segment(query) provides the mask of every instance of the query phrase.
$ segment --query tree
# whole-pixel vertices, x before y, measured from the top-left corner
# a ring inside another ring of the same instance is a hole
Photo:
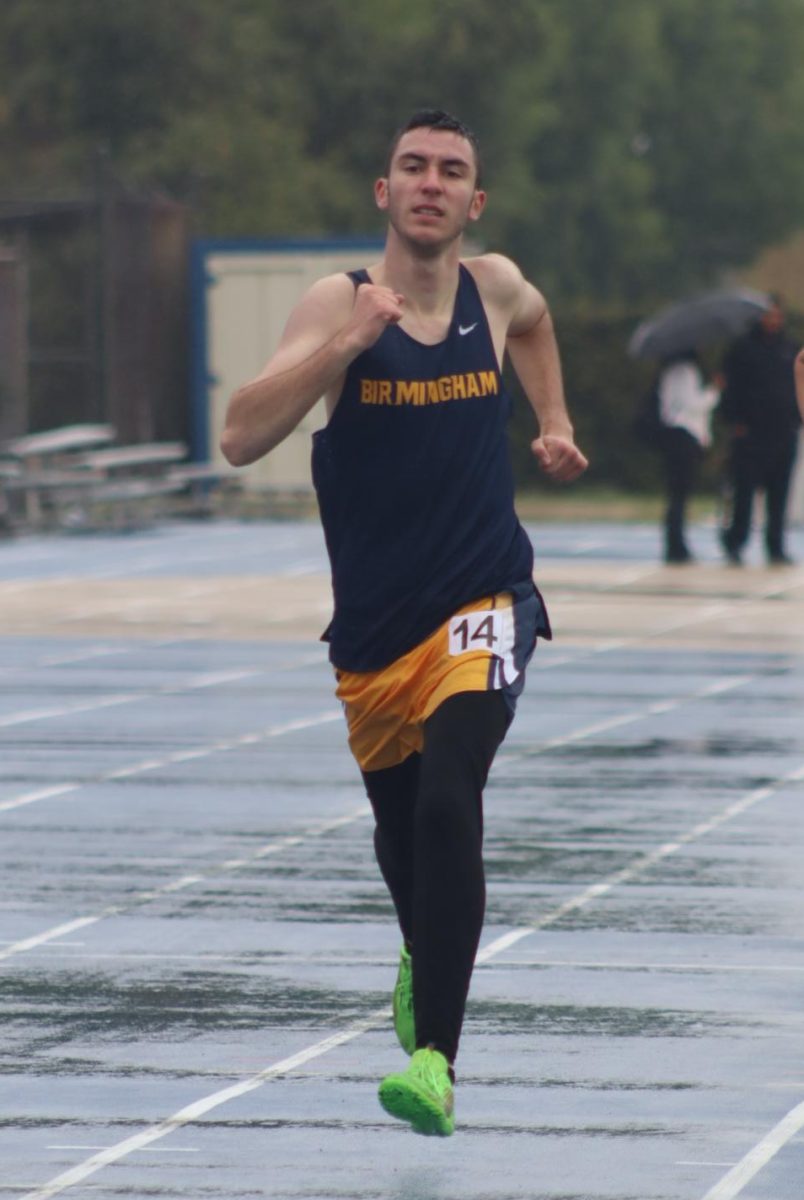
[[[559,306],[610,308],[644,304],[714,281],[802,223],[804,187],[804,0],[524,0],[506,0],[505,19],[484,0],[231,0],[114,0],[5,0],[0,15],[0,184],[5,192],[72,184],[84,177],[98,144],[108,148],[117,175],[192,200],[205,233],[258,235],[343,234],[381,230],[369,184],[382,167],[390,132],[415,106],[450,108],[477,129],[485,149],[491,197],[479,236],[518,258]]]
[[[666,267],[671,286],[712,279],[725,268],[748,262],[763,247],[801,226],[804,183],[804,4],[799,0],[709,0],[705,6],[690,0],[661,0],[657,8],[663,54],[657,81],[646,110],[645,127],[653,169],[655,201],[664,214],[672,256]]]

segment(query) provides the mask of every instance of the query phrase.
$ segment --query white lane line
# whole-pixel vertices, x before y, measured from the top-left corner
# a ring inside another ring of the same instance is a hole
[[[713,974],[723,973],[772,974],[795,974],[804,973],[804,965],[764,964],[737,964],[720,962],[707,959],[706,963],[664,962],[660,961],[582,960],[518,957],[506,959],[495,958],[495,968],[508,970],[515,968],[529,969],[533,967],[596,971],[603,970],[607,972],[617,971],[630,972]],[[322,961],[318,956],[310,956],[310,958],[299,958],[298,963]],[[289,957],[281,958],[282,965],[293,965],[295,960]],[[169,961],[177,956],[165,954],[164,958]],[[109,958],[120,957],[110,953]],[[229,959],[235,959],[236,955],[229,955]],[[206,957],[200,953],[198,959]],[[187,955],[182,957],[193,958]]]
[[[85,941],[66,941],[59,939],[53,957],[63,957],[63,950],[79,951],[70,958],[102,962],[190,962],[198,965],[217,963],[258,963],[267,967],[287,968],[301,966],[318,966],[356,969],[395,966],[397,961],[380,955],[374,958],[337,957],[326,953],[313,953],[302,955],[284,954],[268,951],[250,951],[178,953],[142,952],[108,952],[92,950]],[[519,956],[506,958],[495,957],[493,966],[485,965],[488,972],[533,968],[634,973],[653,973],[705,975],[710,974],[795,975],[804,974],[804,966],[777,964],[734,964],[708,960],[705,965],[694,963],[668,963],[659,961],[577,960]],[[768,1086],[804,1090],[804,1083],[794,1082]],[[0,941],[0,947],[11,943]]]
[[[729,1167],[733,1165],[729,1162],[711,1161],[678,1160],[675,1165],[700,1168],[701,1167]]]
[[[184,1125],[196,1121],[214,1109],[259,1088],[269,1080],[288,1073],[377,1027],[391,1017],[391,1006],[384,1006],[344,1030],[268,1067],[247,1079],[205,1097],[135,1135],[94,1155],[38,1188],[23,1195],[20,1200],[48,1200],[110,1165],[168,1135]],[[640,856],[631,867],[615,872],[535,922],[495,939],[478,954],[476,962],[481,965],[517,942],[627,881],[689,842],[724,823],[770,795],[790,781],[804,778],[804,765],[764,787],[755,790],[711,818],[652,853]],[[804,1125],[804,1103],[770,1133],[752,1154],[759,1164],[743,1181],[748,1181],[772,1155]],[[739,1192],[713,1190],[702,1200],[732,1200]]]
[[[96,923],[102,917],[99,915],[93,915],[75,919],[56,926],[40,934],[13,943],[0,952],[0,961],[34,948],[39,945],[74,932],[77,930]]]
[[[246,867],[314,838],[319,838],[368,816],[372,809],[367,805],[362,805],[351,812],[316,824],[295,835],[279,838],[259,848],[247,858],[229,860],[200,873],[185,875],[165,885],[136,893],[120,903],[107,906],[97,912],[55,926],[40,933],[7,945],[0,952],[0,962],[54,941],[106,919],[124,914],[153,901],[186,889],[226,873]]]
[[[92,782],[108,782],[127,778],[168,765],[203,757],[215,752],[233,749],[340,718],[340,711],[331,711],[255,734],[251,733],[206,747],[193,748],[119,768],[95,778]],[[751,681],[752,676],[742,676],[709,684],[688,695],[669,702],[662,701],[617,717],[597,722],[559,738],[550,739],[527,751],[507,756],[509,760],[518,757],[528,757],[570,744],[580,739],[635,721],[659,711],[664,712],[687,701],[703,698],[742,686]],[[588,889],[586,902],[642,870],[680,847],[680,843],[671,843],[650,855],[637,860],[639,867],[626,868],[613,877],[615,882],[607,885],[597,884]],[[28,794],[0,803],[0,812],[51,796],[77,790],[87,781],[82,781]],[[151,892],[140,893],[131,903],[142,903],[197,883],[206,876],[190,874]],[[50,941],[60,935],[51,930],[14,944],[0,951],[0,961]],[[256,853],[256,857],[263,857],[300,843],[297,835],[277,840]],[[92,917],[80,918],[77,928],[118,914],[125,910],[119,906],[111,906]],[[237,870],[253,859],[231,859],[216,870]],[[562,906],[554,920],[572,911],[572,907]],[[70,924],[55,928],[65,933],[73,932]],[[760,789],[756,799],[763,798],[768,789]],[[357,818],[351,815],[341,819],[347,823]],[[709,826],[705,823],[695,829],[707,830]],[[526,934],[521,934],[508,944],[513,944]]]
[[[62,1151],[104,1151],[106,1147],[98,1145],[83,1145],[55,1144],[45,1147],[49,1150]],[[200,1153],[200,1148],[172,1147],[167,1147],[163,1148],[153,1148],[150,1152],[156,1154],[187,1154]]]
[[[141,650],[141,645],[100,643],[96,645],[44,657],[31,663],[0,667],[0,675],[7,677],[11,675],[22,675],[29,678],[32,671],[53,667],[69,666],[91,661],[98,658],[118,655],[122,657],[138,654]],[[190,639],[185,636],[149,641],[149,649],[156,649],[178,645]]]
[[[13,810],[41,800],[74,792],[86,783],[101,783],[132,776],[169,765],[205,757],[210,754],[258,742],[277,734],[261,731],[207,746],[191,748],[168,755],[128,765],[81,782],[65,782],[19,795],[0,802],[0,813]],[[576,741],[636,722],[650,716],[668,712],[686,703],[708,698],[746,685],[758,676],[746,675],[719,680],[670,700],[662,700],[586,726],[569,734],[549,739],[525,751],[520,751],[508,757],[529,757],[571,744]],[[215,676],[207,676],[186,688],[207,687],[228,678],[233,679],[260,673],[256,672],[222,672]],[[285,732],[308,727],[308,723],[304,721],[281,729]],[[164,694],[181,693],[182,688],[164,689]],[[339,712],[328,716],[329,720],[337,719]],[[321,714],[310,722],[320,724]]]
[[[804,1101],[794,1108],[749,1151],[741,1161],[729,1170],[727,1174],[704,1195],[703,1200],[735,1200],[747,1185],[767,1164],[770,1160],[804,1128]]]
[[[0,728],[12,727],[39,720],[58,718],[155,698],[161,696],[180,695],[184,693],[290,669],[325,662],[327,657],[320,652],[303,655],[289,663],[272,665],[264,668],[233,669],[204,673],[188,680],[154,689],[112,694],[96,699],[19,712],[0,717]],[[170,645],[172,642],[163,642],[158,645]]]
[[[631,646],[676,632],[691,625],[708,622],[741,605],[782,594],[786,589],[777,583],[765,584],[749,596],[742,596],[735,600],[705,605],[701,608],[665,623],[639,635],[603,641],[588,650],[558,657],[539,662],[540,669],[550,669],[591,656]],[[164,694],[175,694],[176,688],[164,688],[148,693],[143,692],[114,695],[100,700],[24,712],[0,718],[0,729],[43,719],[48,719],[132,703],[144,698]],[[597,587],[584,589],[584,594],[610,591],[656,573],[656,568],[630,568],[616,581]],[[329,602],[321,606],[322,612],[329,609]],[[172,639],[166,643],[185,639]]]
[[[119,653],[124,654],[130,652],[120,647],[114,647],[107,644],[103,644],[93,647],[89,647],[81,651],[44,658],[34,662],[12,666],[6,665],[0,668],[0,674],[4,677],[16,674],[28,676],[32,670],[56,666],[73,665],[97,658]]]
[[[179,695],[189,692],[254,677],[262,673],[259,669],[243,669],[207,673],[190,680],[154,689],[113,694],[90,700],[13,713],[0,718],[0,728],[7,728],[40,720],[58,718],[148,700],[161,696]]]
[[[688,703],[729,692],[753,682],[757,679],[757,674],[731,677],[706,684],[692,692],[670,699],[653,702],[640,708],[594,722],[571,733],[546,740],[526,750],[519,750],[500,759],[501,763],[517,758],[527,758],[540,753],[569,745],[577,741],[633,723],[648,717],[668,713]]]
[[[8,800],[0,802],[0,812],[9,810],[42,800],[70,793],[82,786],[79,782],[64,782],[59,784],[46,787],[14,797]]]
[[[44,799],[77,791],[86,786],[135,776],[145,772],[166,767],[178,763],[202,758],[240,748],[247,745],[255,745],[285,734],[342,719],[342,711],[330,709],[312,716],[215,742],[200,747],[181,750],[132,764],[77,781],[65,781],[59,784],[16,796],[0,802],[0,812],[10,811]]]
[[[799,586],[794,579],[785,582],[761,580],[759,586],[749,593],[723,600],[705,602],[702,606],[646,631],[633,635],[609,639],[568,658],[564,656],[552,665],[563,665],[567,661],[577,661],[586,657],[613,650],[624,649],[675,633],[695,625],[707,623],[762,600],[783,598],[787,592],[796,592]],[[621,578],[601,585],[585,586],[581,583],[558,585],[553,602],[564,591],[569,602],[586,597],[593,598],[595,594],[618,591],[621,586],[636,582],[657,573],[656,569],[634,568],[631,573],[623,573]],[[681,596],[677,593],[658,593],[650,592],[644,595],[646,601],[666,598],[672,602],[681,598],[692,600],[696,594]],[[549,653],[546,662],[540,660],[541,669],[549,664]]]
[[[599,642],[589,648],[560,655],[553,660],[551,656],[552,647],[544,652],[544,657],[538,660],[538,669],[542,670],[577,662],[597,655],[630,648],[678,632],[694,625],[707,623],[747,603],[777,595],[776,589],[767,588],[763,591],[725,603],[710,603],[692,611],[637,634],[610,638]],[[583,595],[593,596],[598,593],[617,590],[615,585],[606,585],[598,588],[584,589]]]
[[[147,760],[108,772],[92,782],[105,782],[127,778],[171,764],[205,756],[216,751],[236,748],[282,734],[340,718],[340,711],[331,711],[311,719],[293,722],[259,734],[248,734],[211,747],[184,750],[156,759]],[[741,676],[708,684],[692,693],[671,702],[659,702],[617,717],[596,723],[562,737],[551,739],[526,752],[509,755],[508,759],[541,753],[570,744],[582,738],[640,719],[657,711],[666,711],[687,701],[703,698],[742,686],[751,681],[752,676]],[[679,848],[684,842],[670,843],[649,855],[637,860],[637,864],[615,874],[610,884],[595,884],[583,894],[586,903],[635,875]],[[131,903],[142,903],[199,882],[204,876],[192,875],[183,877],[152,892],[139,894]],[[59,935],[47,930],[41,935],[13,944],[0,952],[0,961],[49,941]],[[299,843],[298,835],[278,840],[256,853],[264,857]],[[40,792],[0,803],[0,811],[44,798]],[[93,917],[78,919],[83,923],[93,923],[124,911],[120,906],[111,906]],[[217,870],[239,869],[251,860],[239,858],[230,860]],[[555,921],[581,904],[569,901],[556,912]],[[75,790],[84,785],[77,783],[62,785],[61,792]],[[534,928],[543,926],[533,926],[513,937],[512,945]],[[753,804],[769,793],[767,789],[758,789]],[[704,832],[716,826],[710,822],[695,827]],[[72,932],[72,927],[57,926],[66,933]],[[346,822],[357,819],[352,815],[341,819]],[[736,816],[740,802],[733,807]],[[61,794],[58,790],[48,789],[54,794]],[[690,837],[698,836],[694,830]]]
[[[754,790],[680,836],[674,841],[665,843],[654,850],[640,856],[627,866],[612,873],[552,910],[534,922],[499,937],[478,954],[476,962],[481,963],[514,945],[535,931],[546,928],[611,892],[615,887],[632,881],[660,862],[745,812],[787,785],[804,780],[804,764],[769,784]]]
[[[127,1139],[98,1153],[56,1177],[41,1187],[22,1196],[21,1200],[48,1200],[76,1184],[80,1183],[103,1168],[153,1143],[189,1123],[198,1121],[209,1112],[220,1106],[260,1088],[267,1082],[291,1071],[357,1038],[389,1018],[390,1006],[354,1024],[348,1028],[266,1068],[254,1076],[205,1097],[185,1107],[163,1121],[147,1128]]]
[[[178,560],[183,567],[182,579],[191,574],[190,566],[206,563],[220,564],[220,551],[203,554],[180,555],[175,545],[173,551],[167,556],[152,555],[138,560],[132,560],[130,553],[125,553],[119,567],[96,569],[90,568],[78,574],[74,573],[49,574],[37,573],[17,576],[10,580],[0,580],[0,600],[5,592],[16,592],[32,585],[78,585],[105,580],[123,580],[150,572],[161,572],[168,568],[175,570]],[[52,555],[46,551],[41,558],[50,562]],[[158,573],[156,579],[162,578]]]

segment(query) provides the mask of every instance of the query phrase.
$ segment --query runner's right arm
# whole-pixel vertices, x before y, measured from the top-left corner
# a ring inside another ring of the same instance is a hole
[[[402,298],[387,288],[371,284],[354,289],[352,281],[344,274],[329,276],[313,285],[291,314],[277,349],[259,376],[236,391],[231,397],[220,445],[226,460],[235,466],[246,466],[270,452],[291,433],[323,395],[335,404],[346,369],[355,358],[377,340],[388,324],[400,320]]]

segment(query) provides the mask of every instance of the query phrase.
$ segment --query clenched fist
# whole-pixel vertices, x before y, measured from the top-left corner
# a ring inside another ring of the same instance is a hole
[[[374,344],[389,325],[398,323],[402,319],[404,299],[402,295],[385,286],[374,284],[362,284],[356,289],[354,305],[348,326],[355,336],[356,341],[363,349],[367,349]]]
[[[573,481],[585,471],[588,465],[588,460],[570,438],[548,434],[534,440],[530,446],[543,472],[556,482],[567,483]]]

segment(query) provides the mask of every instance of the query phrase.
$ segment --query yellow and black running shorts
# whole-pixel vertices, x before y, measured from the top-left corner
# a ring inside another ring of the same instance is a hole
[[[423,723],[447,697],[463,692],[502,690],[512,714],[524,684],[524,671],[536,645],[537,631],[550,629],[539,595],[535,592],[515,602],[507,591],[466,605],[422,642],[383,669],[371,672],[336,671],[336,694],[344,706],[351,750],[363,772],[392,767],[423,747]]]

